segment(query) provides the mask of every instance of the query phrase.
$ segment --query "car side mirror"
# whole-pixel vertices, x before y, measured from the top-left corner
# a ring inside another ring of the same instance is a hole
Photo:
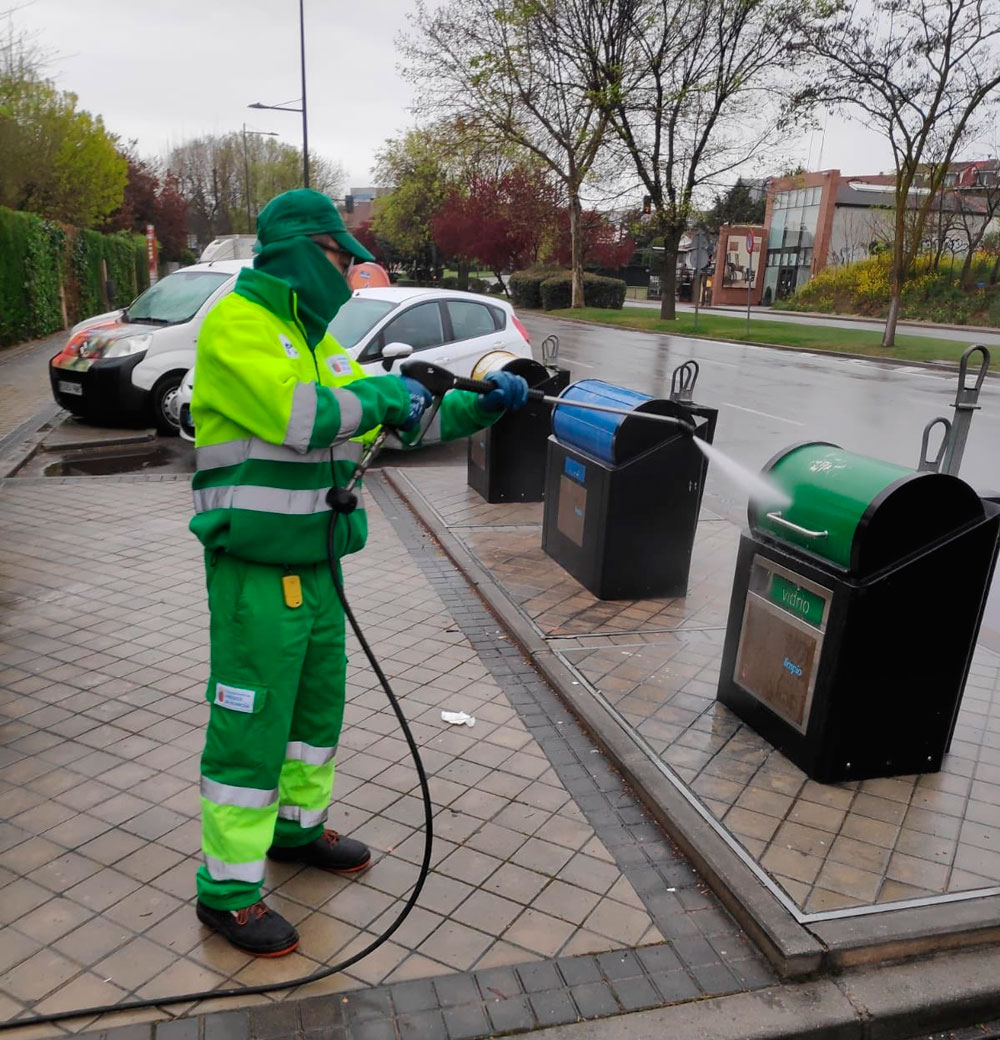
[[[404,359],[412,354],[413,350],[413,346],[399,342],[393,342],[385,346],[382,351],[382,363],[383,367],[387,372],[391,370],[392,366],[395,361]]]

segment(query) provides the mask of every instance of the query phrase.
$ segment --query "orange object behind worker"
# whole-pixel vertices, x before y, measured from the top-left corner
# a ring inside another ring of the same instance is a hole
[[[350,270],[347,277],[348,284],[352,290],[367,288],[374,288],[389,287],[391,283],[388,274],[381,265],[371,262],[365,262],[360,264],[355,264]]]

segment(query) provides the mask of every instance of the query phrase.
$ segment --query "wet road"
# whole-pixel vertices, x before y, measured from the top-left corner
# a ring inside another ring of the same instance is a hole
[[[554,332],[560,339],[560,363],[570,369],[572,380],[598,378],[657,396],[668,396],[672,371],[681,363],[693,358],[701,366],[694,400],[720,409],[715,445],[754,471],[782,449],[802,441],[829,441],[851,451],[916,468],[924,426],[937,416],[952,417],[958,376],[951,372],[735,344],[600,328],[532,315],[525,319],[536,348],[543,337]],[[978,490],[1000,489],[1000,378],[987,378],[970,430],[960,475]],[[746,523],[746,495],[710,466],[705,499],[707,506],[735,523]],[[995,581],[987,618],[988,627],[1000,633],[1000,582]]]

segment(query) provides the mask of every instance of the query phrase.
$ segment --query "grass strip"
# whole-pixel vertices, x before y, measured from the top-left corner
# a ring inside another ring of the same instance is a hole
[[[746,319],[700,313],[696,332],[693,313],[685,312],[672,321],[661,319],[656,313],[644,308],[626,307],[621,310],[590,308],[544,311],[545,316],[584,320],[616,327],[681,336],[778,346],[813,351],[830,351],[906,361],[957,363],[965,349],[975,341],[974,333],[964,340],[896,334],[896,347],[888,349],[881,346],[881,332],[861,329],[856,330],[806,323],[780,322],[752,319],[748,333]],[[991,369],[1000,371],[1000,351],[991,351]]]

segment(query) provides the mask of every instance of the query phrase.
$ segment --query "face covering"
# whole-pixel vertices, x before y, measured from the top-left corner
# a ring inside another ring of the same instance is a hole
[[[308,237],[295,237],[265,245],[255,258],[254,267],[289,284],[297,295],[298,315],[305,329],[308,344],[311,350],[320,342],[330,322],[342,306],[351,296],[351,291],[344,278],[317,244]]]

